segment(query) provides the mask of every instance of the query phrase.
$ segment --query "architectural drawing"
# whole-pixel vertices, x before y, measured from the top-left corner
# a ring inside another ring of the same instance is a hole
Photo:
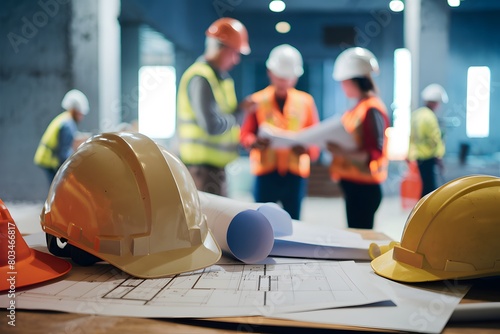
[[[16,298],[17,308],[55,310],[91,314],[100,314],[149,317],[203,317],[249,315],[269,315],[278,313],[367,304],[388,299],[371,284],[365,275],[359,275],[355,262],[319,262],[297,261],[297,263],[284,263],[255,265],[241,264],[220,264],[196,271],[158,279],[140,279],[132,277],[107,264],[96,265],[89,267],[76,267],[63,279],[49,284],[18,292]],[[0,306],[5,306],[6,297],[0,295]]]

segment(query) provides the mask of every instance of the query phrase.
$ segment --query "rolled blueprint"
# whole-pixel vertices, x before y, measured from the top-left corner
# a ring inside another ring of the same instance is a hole
[[[315,145],[321,147],[326,147],[326,142],[331,142],[337,144],[346,150],[355,150],[357,146],[353,136],[346,131],[339,117],[331,117],[315,125],[306,128],[297,132],[282,129],[271,125],[265,124],[260,126],[258,136],[271,139],[271,147],[276,148],[284,148],[293,146],[299,144],[305,146]]]
[[[211,194],[199,191],[199,196],[203,214],[207,216],[207,223],[222,251],[245,263],[256,263],[265,259],[270,253],[274,244],[274,237],[288,235],[292,234],[292,221],[290,215],[284,210],[274,203],[250,203]]]

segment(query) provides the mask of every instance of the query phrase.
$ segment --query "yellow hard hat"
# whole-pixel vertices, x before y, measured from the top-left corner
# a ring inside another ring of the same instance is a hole
[[[445,184],[420,200],[414,207],[407,220],[400,243],[373,260],[370,265],[377,274],[390,279],[403,282],[419,282],[452,279],[464,279],[500,275],[500,225],[499,221],[500,211],[500,178],[492,176],[474,175],[458,178]]]
[[[187,169],[176,157],[147,137],[139,133],[105,133],[91,137],[61,166],[54,179],[41,214],[41,225],[47,236],[49,250],[55,255],[69,256],[77,263],[86,265],[103,260],[132,275],[143,278],[154,278],[203,268],[213,264],[221,257],[221,251],[206,223],[206,217],[202,214],[198,194],[194,182]],[[67,242],[65,247],[58,246],[53,237],[59,238],[60,242]]]

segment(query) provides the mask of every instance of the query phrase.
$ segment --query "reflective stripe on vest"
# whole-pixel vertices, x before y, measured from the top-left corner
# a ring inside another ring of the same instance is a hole
[[[55,151],[59,144],[59,133],[63,123],[67,122],[72,117],[70,112],[67,111],[62,113],[53,119],[47,128],[42,137],[36,151],[34,158],[34,163],[39,166],[45,168],[51,168],[55,169],[59,167],[62,163],[57,155]]]
[[[223,113],[230,114],[234,112],[237,106],[237,102],[233,80],[230,78],[223,80],[219,80],[214,71],[208,64],[201,62],[196,62],[188,68],[182,77],[179,85],[177,109],[178,115],[178,127],[179,149],[181,160],[186,164],[208,164],[217,167],[223,167],[238,157],[239,131],[239,126],[235,126],[221,135],[211,135],[205,132],[198,124],[188,96],[188,85],[190,80],[195,76],[200,76],[206,79],[210,86],[216,102]]]
[[[350,160],[343,156],[334,156],[330,169],[331,178],[335,180],[344,179],[362,183],[375,184],[382,183],[387,177],[388,162],[387,153],[387,136],[384,128],[384,142],[382,150],[382,154],[380,158],[375,160],[371,160],[368,164],[363,164]],[[388,123],[386,107],[380,99],[376,97],[372,97],[363,100],[352,109],[345,113],[342,118],[342,122],[347,132],[351,133],[355,138],[358,144],[358,147],[362,147],[362,124],[368,111],[372,108],[379,110]]]
[[[254,94],[251,98],[258,102],[258,107],[256,113],[258,124],[268,123],[280,128],[292,131],[299,131],[305,127],[304,121],[308,115],[305,113],[316,109],[309,104],[312,99],[306,99],[306,94],[295,89],[290,89],[287,94],[287,100],[284,107],[283,114],[278,108],[275,101],[275,92],[274,87],[269,86],[263,90]],[[289,149],[270,149],[262,150],[252,149],[249,156],[251,167],[251,172],[255,175],[262,175],[277,170],[279,174],[283,175],[288,172],[303,177],[308,177],[310,174],[310,158],[308,154],[296,155]]]

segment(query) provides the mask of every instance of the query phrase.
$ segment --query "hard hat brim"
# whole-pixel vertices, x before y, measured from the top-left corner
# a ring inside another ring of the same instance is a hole
[[[69,272],[72,267],[71,263],[65,260],[43,252],[30,248],[31,255],[27,258],[19,261],[16,261],[15,270],[9,270],[8,266],[2,267],[1,272],[2,277],[8,278],[12,275],[15,280],[15,287],[18,288],[43,282],[57,278]],[[10,284],[8,280],[4,279],[0,283],[0,291],[9,290]],[[11,272],[15,272],[15,274],[11,274]]]
[[[417,282],[434,281],[444,279],[443,277],[438,277],[423,269],[416,268],[410,265],[404,264],[394,260],[393,257],[393,248],[371,261],[371,268],[379,275],[392,280],[404,282]]]
[[[94,254],[111,264],[119,268],[125,272],[135,277],[144,278],[158,278],[190,271],[197,270],[213,265],[220,259],[222,253],[220,248],[210,230],[201,244],[194,247],[179,249],[140,256],[124,256],[105,254]]]
[[[393,249],[390,250],[371,261],[371,267],[378,275],[396,281],[410,283],[426,282],[453,279],[466,279],[490,276],[496,272],[493,270],[485,270],[470,272],[445,271],[428,269],[417,268],[413,266],[399,262],[393,259]],[[500,274],[500,271],[495,273]]]

